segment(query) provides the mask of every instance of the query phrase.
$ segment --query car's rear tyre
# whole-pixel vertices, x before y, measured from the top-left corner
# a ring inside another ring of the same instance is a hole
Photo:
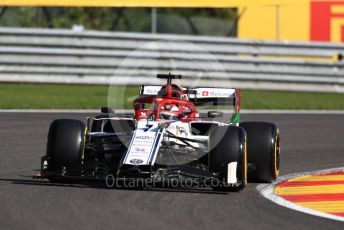
[[[49,160],[49,162],[47,166],[47,170],[51,172],[62,172],[64,167],[68,171],[78,170],[80,168],[85,144],[85,140],[86,128],[85,124],[81,121],[69,119],[59,119],[52,122],[49,129],[48,137],[47,150],[46,154]],[[52,182],[65,182],[65,179],[62,179],[58,176],[48,176],[48,179]]]
[[[247,135],[247,156],[249,168],[248,176],[248,180],[254,182],[265,182],[269,183],[275,180],[279,176],[280,158],[280,135],[279,130],[275,124],[267,122],[243,122],[239,124],[245,131]]]
[[[220,126],[212,128],[209,138],[210,138],[209,169],[210,171],[218,174],[219,184],[215,180],[212,184],[213,189],[219,191],[240,191],[246,186],[247,182],[247,168],[246,145],[246,136],[245,132],[242,128],[234,126]],[[233,184],[228,184],[228,172],[229,164],[235,162],[237,166],[236,173],[236,178],[237,182]]]

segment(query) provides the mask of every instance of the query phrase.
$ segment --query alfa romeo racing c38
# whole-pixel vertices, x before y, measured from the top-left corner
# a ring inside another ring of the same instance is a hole
[[[239,89],[202,87],[194,88],[183,87],[172,83],[172,79],[180,79],[181,75],[159,74],[158,78],[166,79],[167,83],[161,86],[149,85],[142,85],[139,96],[133,103],[135,114],[116,114],[109,108],[102,108],[102,113],[88,118],[86,123],[72,119],[59,119],[52,122],[49,129],[46,154],[41,158],[41,177],[46,178],[53,182],[76,182],[87,180],[106,181],[111,178],[112,182],[143,181],[155,186],[172,185],[181,186],[186,184],[193,187],[208,187],[218,191],[238,191],[243,189],[248,181],[263,182],[271,182],[277,178],[279,173],[280,151],[280,137],[279,130],[275,124],[268,122],[240,122],[240,93]],[[213,110],[201,113],[197,108],[202,105],[219,106],[223,108],[231,106],[232,110],[219,111]]]

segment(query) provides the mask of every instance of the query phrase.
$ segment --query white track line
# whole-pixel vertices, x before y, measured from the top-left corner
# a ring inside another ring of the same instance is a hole
[[[344,110],[241,110],[240,114],[329,114],[333,114],[344,115]],[[0,109],[0,113],[100,113],[100,109],[87,109],[83,110],[75,109]],[[115,110],[116,112],[123,113],[132,113],[133,111],[134,110],[126,109],[118,109],[120,110]],[[219,111],[226,112],[230,112],[227,110],[221,110]],[[199,112],[207,112],[207,110],[202,110]]]
[[[344,170],[343,166],[342,168],[337,168],[307,172],[298,173],[282,176],[277,179],[274,183],[270,184],[262,184],[258,185],[256,189],[266,198],[273,202],[278,204],[279,205],[301,212],[321,217],[335,220],[344,222],[344,217],[340,217],[338,216],[325,213],[311,209],[300,206],[292,202],[286,200],[282,198],[274,193],[274,189],[277,184],[289,179],[292,178],[308,175],[312,174],[327,173],[331,173],[329,172]]]

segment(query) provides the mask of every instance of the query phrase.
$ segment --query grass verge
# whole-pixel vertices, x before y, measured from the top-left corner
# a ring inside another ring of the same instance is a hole
[[[3,109],[96,109],[107,105],[109,86],[73,85],[41,84],[18,84],[0,83],[0,108]],[[344,110],[344,94],[330,93],[287,92],[275,91],[265,91],[241,90],[242,95],[241,108],[244,109],[309,109],[332,110]],[[111,104],[118,108],[132,108],[132,101],[138,94],[139,90],[139,86],[121,87],[111,87]],[[126,100],[123,102],[115,95],[123,95]]]

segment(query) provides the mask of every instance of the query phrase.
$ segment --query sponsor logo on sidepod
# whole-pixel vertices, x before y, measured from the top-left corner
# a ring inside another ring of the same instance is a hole
[[[134,159],[130,160],[130,163],[137,165],[144,163],[143,162],[143,160],[139,159]]]

